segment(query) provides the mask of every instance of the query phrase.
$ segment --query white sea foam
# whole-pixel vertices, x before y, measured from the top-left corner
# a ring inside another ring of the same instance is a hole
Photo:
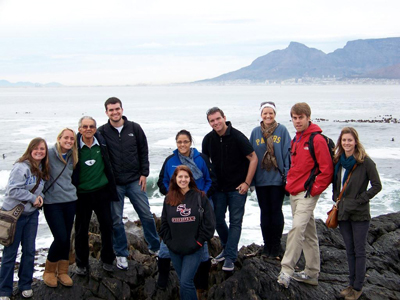
[[[400,159],[400,148],[373,148],[367,150],[369,156],[370,154],[371,158],[389,159],[393,159],[398,160]]]

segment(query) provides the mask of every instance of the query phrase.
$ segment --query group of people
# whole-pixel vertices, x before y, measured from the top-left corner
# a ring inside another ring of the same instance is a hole
[[[171,260],[179,278],[181,299],[197,299],[197,295],[208,288],[208,276],[211,264],[207,243],[217,230],[223,250],[213,259],[217,262],[223,262],[222,271],[234,271],[247,196],[250,186],[255,186],[260,212],[260,226],[264,242],[263,255],[282,260],[278,283],[287,288],[291,279],[317,286],[320,267],[318,239],[313,212],[320,194],[333,182],[333,200],[342,193],[344,201],[339,203],[339,225],[346,247],[349,269],[349,286],[339,294],[347,299],[358,299],[362,292],[366,266],[365,248],[370,219],[369,202],[381,189],[379,175],[374,163],[366,153],[354,128],[344,127],[339,137],[333,157],[320,127],[311,122],[311,110],[307,103],[296,103],[290,113],[296,134],[292,140],[286,127],[276,121],[277,110],[274,102],[262,102],[259,109],[260,125],[254,128],[249,139],[229,122],[221,109],[215,106],[206,112],[207,120],[212,129],[203,139],[201,152],[194,148],[192,136],[187,130],[180,130],[175,137],[177,148],[165,161],[159,174],[158,187],[165,196],[161,219],[161,228],[157,234],[146,191],[146,179],[149,174],[148,146],[146,137],[140,125],[127,119],[123,114],[122,102],[113,96],[104,103],[109,121],[98,128],[93,117],[85,116],[79,120],[77,136],[72,129],[66,128],[61,131],[54,146],[48,150],[45,139],[37,138],[32,140],[23,156],[14,164],[7,187],[2,209],[9,210],[22,201],[26,208],[18,221],[14,242],[3,250],[0,273],[0,299],[9,299],[12,293],[14,267],[19,245],[23,246],[18,275],[18,287],[25,299],[33,296],[32,282],[39,209],[43,206],[44,214],[54,239],[49,249],[43,276],[44,283],[50,287],[56,287],[59,281],[63,286],[72,286],[73,282],[68,273],[71,230],[75,219],[76,274],[85,276],[89,270],[89,256],[88,233],[91,216],[94,210],[99,222],[102,242],[101,261],[104,270],[112,273],[114,261],[119,269],[125,270],[129,267],[127,241],[123,221],[124,197],[128,197],[140,218],[150,254],[158,256],[158,287],[164,290],[167,286]],[[290,194],[293,222],[283,256],[281,241],[284,224],[282,209],[285,193]],[[295,267],[303,251],[306,261],[305,270],[295,273]],[[229,226],[225,220],[229,209]]]

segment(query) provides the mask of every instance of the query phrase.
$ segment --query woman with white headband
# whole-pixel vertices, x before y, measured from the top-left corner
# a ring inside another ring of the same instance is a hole
[[[258,166],[253,181],[255,187],[260,210],[261,227],[264,243],[263,255],[270,257],[277,258],[282,255],[281,238],[284,226],[284,217],[282,212],[282,208],[285,191],[286,176],[290,166],[290,143],[291,139],[287,129],[284,125],[277,123],[275,119],[276,115],[276,107],[274,102],[262,102],[260,106],[260,113],[262,120],[259,126],[255,127],[251,134],[250,141],[255,151],[258,158]]]

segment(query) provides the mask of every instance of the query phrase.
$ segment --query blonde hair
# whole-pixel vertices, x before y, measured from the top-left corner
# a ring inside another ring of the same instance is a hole
[[[355,141],[355,147],[353,155],[357,162],[358,163],[363,163],[365,158],[367,154],[364,148],[359,139],[359,137],[357,131],[352,127],[344,127],[341,131],[339,138],[335,147],[335,153],[334,157],[333,162],[336,163],[340,160],[340,156],[344,153],[344,150],[341,143],[342,136],[345,134],[351,134]]]
[[[67,128],[65,128],[58,134],[56,144],[56,148],[60,158],[65,164],[67,163],[65,159],[63,158],[60,144],[60,140],[63,135],[64,132],[67,131],[67,130],[72,132],[74,137],[74,143],[72,148],[73,168],[75,168],[75,167],[78,162],[78,153],[77,140],[77,136],[73,129]]]

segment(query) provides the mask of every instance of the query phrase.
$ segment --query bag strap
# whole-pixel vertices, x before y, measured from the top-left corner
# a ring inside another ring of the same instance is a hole
[[[68,163],[70,156],[68,156],[66,163],[63,168],[62,170],[52,183],[44,190],[46,191],[43,191],[43,194],[45,194],[52,186],[58,179],[61,176],[65,169],[68,164]]]
[[[345,188],[346,188],[350,178],[354,170],[357,166],[357,164],[355,164],[352,169],[348,176],[348,177],[344,185],[343,186],[341,191],[337,199],[336,203],[337,205],[340,201],[343,195]]]

